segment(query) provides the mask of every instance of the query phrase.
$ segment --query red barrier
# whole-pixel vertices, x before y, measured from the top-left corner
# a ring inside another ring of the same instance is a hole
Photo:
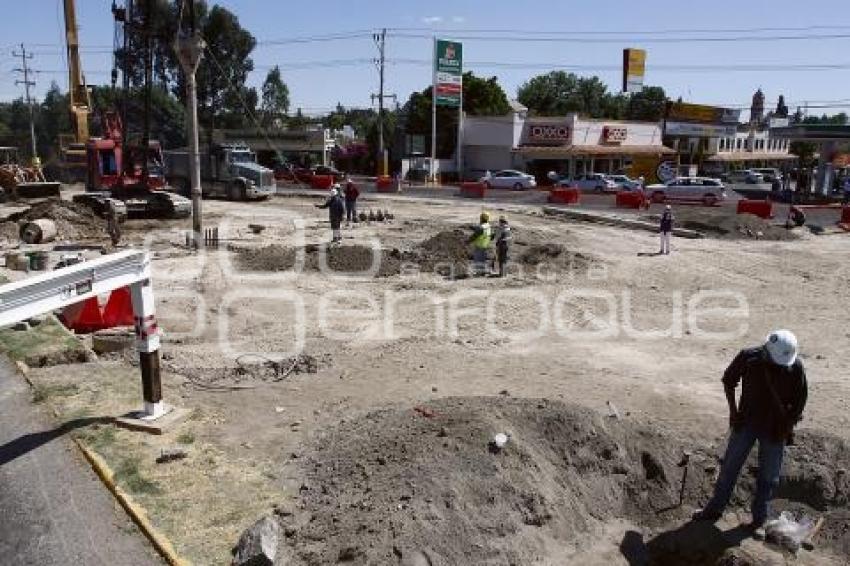
[[[768,219],[773,218],[773,202],[766,200],[753,200],[741,199],[737,205],[737,214],[752,214],[764,219]]]
[[[484,183],[474,182],[465,182],[461,184],[459,194],[461,197],[476,198],[484,198],[486,191],[486,186]]]
[[[615,200],[615,206],[617,207],[639,209],[643,207],[645,203],[645,197],[643,193],[639,191],[620,191],[616,193]]]
[[[843,224],[850,224],[850,206],[844,206],[842,209],[842,213],[840,223]]]
[[[331,175],[313,175],[310,181],[311,187],[317,189],[330,189],[334,183],[334,177]]]
[[[135,323],[130,292],[128,286],[114,290],[111,294],[107,302],[103,312],[103,322],[105,327],[109,328],[119,326],[133,326]]]
[[[548,199],[548,203],[577,204],[580,202],[580,192],[578,188],[568,187],[560,187],[551,190]]]
[[[376,180],[375,186],[377,192],[384,193],[392,193],[398,191],[394,178],[390,176],[379,176]]]
[[[102,314],[97,297],[92,297],[80,303],[76,303],[65,308],[60,319],[66,327],[75,332],[80,333],[88,333],[105,328]]]

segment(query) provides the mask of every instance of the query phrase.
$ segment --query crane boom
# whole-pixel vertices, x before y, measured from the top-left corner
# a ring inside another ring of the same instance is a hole
[[[64,9],[69,79],[69,101],[72,125],[76,143],[85,143],[89,137],[89,129],[88,120],[91,109],[90,97],[83,73],[80,57],[78,29],[76,18],[75,0],[64,0]]]

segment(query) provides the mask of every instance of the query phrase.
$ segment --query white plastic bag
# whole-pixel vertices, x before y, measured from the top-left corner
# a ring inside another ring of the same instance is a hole
[[[792,552],[796,553],[814,528],[815,522],[807,516],[803,516],[799,521],[795,519],[794,515],[787,511],[783,511],[778,519],[768,521],[765,525],[765,534],[767,539],[772,541]]]

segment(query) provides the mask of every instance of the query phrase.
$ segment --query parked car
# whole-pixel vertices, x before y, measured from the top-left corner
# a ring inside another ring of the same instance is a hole
[[[502,170],[488,176],[484,176],[479,180],[489,188],[510,188],[516,190],[523,190],[536,188],[537,184],[534,176],[515,170]]]
[[[764,182],[768,183],[772,183],[777,180],[781,177],[781,173],[778,169],[774,168],[754,168],[750,171],[761,174],[763,176]]]
[[[682,201],[689,202],[701,202],[707,206],[714,206],[727,198],[724,184],[718,179],[703,177],[679,177],[665,184],[655,184],[647,186],[645,190],[652,202]]]
[[[730,183],[738,183],[757,184],[765,182],[764,176],[760,173],[749,169],[747,170],[731,171],[726,176],[727,181]]]
[[[576,187],[583,191],[589,190],[599,192],[616,192],[618,189],[618,185],[606,175],[601,173],[586,173],[588,174],[577,175],[574,179],[561,181],[559,184],[565,186]]]
[[[639,180],[633,179],[625,175],[609,175],[608,179],[614,182],[618,190],[627,190],[632,191],[641,188],[641,184]]]
[[[341,172],[334,168],[329,166],[319,165],[314,168],[313,173],[315,175],[319,175],[324,176],[328,175],[333,176],[335,181],[342,181],[345,177],[345,173]]]

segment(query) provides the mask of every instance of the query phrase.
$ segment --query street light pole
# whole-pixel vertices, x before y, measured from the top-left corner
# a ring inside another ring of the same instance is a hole
[[[188,126],[190,189],[192,204],[193,234],[193,244],[196,249],[203,247],[202,220],[202,194],[200,168],[199,141],[197,106],[196,72],[206,44],[198,33],[192,28],[190,32],[180,31],[175,42],[175,48],[186,78]]]

